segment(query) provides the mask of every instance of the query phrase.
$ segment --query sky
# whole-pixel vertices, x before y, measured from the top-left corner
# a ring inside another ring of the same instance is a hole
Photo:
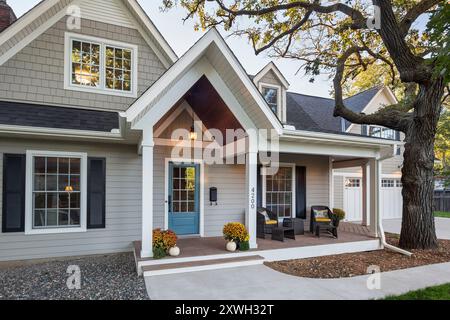
[[[203,32],[199,31],[194,31],[194,23],[191,19],[183,23],[182,19],[186,16],[186,11],[180,7],[172,9],[167,12],[160,11],[161,0],[138,0],[153,22],[179,57],[184,53],[202,36]],[[325,97],[329,97],[329,93],[332,87],[332,83],[326,74],[316,77],[314,84],[309,82],[309,77],[304,75],[303,71],[297,72],[302,64],[298,61],[285,59],[272,59],[279,68],[290,84],[290,91],[311,95]],[[245,38],[232,37],[228,37],[223,33],[227,42],[246,70],[250,74],[255,74],[272,60],[263,53],[256,57],[252,47]],[[8,4],[12,7],[18,17],[22,15],[38,3],[41,0],[7,0]]]

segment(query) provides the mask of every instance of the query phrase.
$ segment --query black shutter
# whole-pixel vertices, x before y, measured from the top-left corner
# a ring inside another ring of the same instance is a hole
[[[25,227],[25,171],[26,157],[25,155],[11,154],[3,154],[3,196],[2,219],[2,233],[17,232],[23,232]]]
[[[400,133],[399,131],[395,131],[395,139],[396,141],[400,141],[401,140]]]
[[[261,170],[261,166],[258,166],[257,171],[257,207],[260,208],[262,207],[262,181]]]
[[[106,184],[106,158],[88,158],[88,177],[87,200],[87,229],[98,229],[105,228]]]
[[[301,167],[297,166],[296,169],[296,218],[305,219],[306,219],[306,167]]]
[[[368,134],[368,126],[366,125],[362,125],[361,128],[361,134],[365,136],[369,135]]]

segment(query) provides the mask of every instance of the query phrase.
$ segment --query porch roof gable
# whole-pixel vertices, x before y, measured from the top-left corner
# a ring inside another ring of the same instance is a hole
[[[225,101],[234,101],[232,104],[241,106],[241,115],[248,119],[238,118],[243,121],[248,120],[252,122],[252,127],[257,128],[275,129],[281,135],[283,126],[267,104],[263,97],[233,53],[217,30],[212,28],[199,40],[140,97],[135,101],[123,115],[136,129],[140,129],[144,118],[148,118],[148,114],[160,116],[155,107],[173,91],[190,89],[189,83],[193,83],[203,76],[207,77]],[[178,91],[179,99],[186,92]],[[155,123],[156,118],[151,121]],[[165,109],[173,106],[169,105]]]

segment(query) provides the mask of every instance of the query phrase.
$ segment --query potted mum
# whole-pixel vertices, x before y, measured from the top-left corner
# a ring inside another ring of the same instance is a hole
[[[224,238],[228,241],[226,247],[228,251],[234,251],[238,248],[244,251],[249,249],[249,235],[244,225],[236,222],[232,222],[225,225],[223,229]]]
[[[166,257],[168,254],[172,256],[178,256],[180,253],[180,249],[176,245],[177,237],[174,231],[168,230],[155,229],[153,232],[153,254],[155,259],[160,259]]]

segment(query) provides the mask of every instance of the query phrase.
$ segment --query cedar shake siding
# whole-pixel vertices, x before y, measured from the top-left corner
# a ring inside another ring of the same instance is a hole
[[[60,106],[70,106],[119,111],[124,111],[134,102],[134,98],[111,95],[68,90],[64,90],[64,56],[65,32],[75,33],[127,43],[138,46],[138,95],[140,95],[158,79],[164,73],[165,68],[137,30],[90,20],[82,19],[81,30],[67,30],[65,17],[19,52],[2,66],[0,66],[0,97],[4,100],[14,100],[23,102],[27,101],[44,104],[54,104]]]

